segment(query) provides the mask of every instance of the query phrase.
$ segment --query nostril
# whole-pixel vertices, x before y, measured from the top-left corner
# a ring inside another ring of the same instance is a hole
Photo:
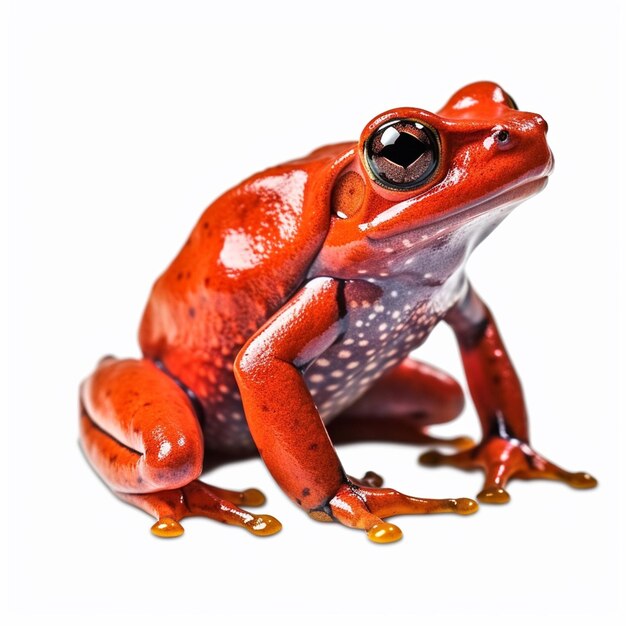
[[[501,129],[503,130],[498,131],[495,137],[497,142],[501,144],[505,144],[509,142],[510,136],[509,132],[507,130]]]

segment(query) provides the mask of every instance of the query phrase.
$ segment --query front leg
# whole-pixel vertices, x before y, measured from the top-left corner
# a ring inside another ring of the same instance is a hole
[[[529,443],[528,420],[520,382],[500,337],[494,320],[489,310],[470,287],[466,296],[446,315],[446,321],[452,326],[459,344],[469,388],[479,416],[482,430],[482,441],[475,447],[457,454],[447,456],[435,451],[425,453],[420,460],[425,465],[450,465],[465,469],[482,468],[486,475],[484,487],[477,497],[481,502],[504,503],[511,499],[504,487],[512,477],[527,479],[541,478],[559,480],[577,488],[592,488],[598,483],[592,476],[583,472],[571,473],[551,463],[533,450]]]
[[[470,513],[476,511],[476,503],[468,499],[427,500],[409,497],[390,489],[383,489],[353,482],[345,473],[303,378],[302,371],[329,348],[343,333],[347,322],[343,297],[343,282],[330,278],[316,278],[310,282],[248,341],[236,359],[235,373],[249,427],[263,460],[281,488],[313,518],[322,521],[338,521],[347,526],[366,530],[369,538],[377,542],[395,541],[403,535],[395,525],[383,522],[382,518],[394,515],[443,512]]]

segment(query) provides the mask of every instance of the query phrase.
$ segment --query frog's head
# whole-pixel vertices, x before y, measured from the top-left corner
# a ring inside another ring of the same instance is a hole
[[[518,204],[544,187],[553,165],[553,158],[546,141],[547,124],[540,115],[519,111],[511,97],[494,83],[479,82],[460,89],[437,114],[415,108],[398,108],[377,116],[365,128],[353,156],[335,180],[331,198],[332,217],[329,232],[318,264],[339,276],[388,275],[409,270],[420,250],[455,246],[456,265]]]

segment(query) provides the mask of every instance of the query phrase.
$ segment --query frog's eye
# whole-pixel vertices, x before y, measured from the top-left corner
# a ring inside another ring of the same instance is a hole
[[[391,122],[380,127],[368,140],[365,147],[365,156],[368,167],[375,181],[387,188],[402,190],[415,188],[423,184],[435,170],[438,162],[438,144],[435,132],[418,121],[404,119]]]

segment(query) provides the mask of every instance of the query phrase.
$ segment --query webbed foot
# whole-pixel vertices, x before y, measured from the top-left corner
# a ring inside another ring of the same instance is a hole
[[[518,440],[492,436],[469,449],[449,455],[433,450],[423,453],[419,459],[421,464],[432,467],[441,466],[450,466],[465,470],[482,469],[485,473],[484,487],[476,497],[482,503],[503,504],[509,501],[510,497],[505,488],[512,478],[527,480],[544,479],[561,481],[572,487],[581,489],[594,488],[597,484],[596,479],[586,472],[569,472],[549,461],[533,450],[528,443]]]
[[[472,514],[479,509],[475,501],[467,498],[451,499],[426,499],[409,496],[392,489],[368,487],[349,482],[343,485],[329,503],[328,508],[331,515],[316,511],[311,512],[310,516],[321,521],[335,520],[348,527],[366,530],[368,539],[376,543],[388,543],[397,541],[402,538],[402,532],[398,526],[385,521],[384,519],[395,515],[445,513],[454,513],[462,515]]]
[[[142,509],[156,517],[158,521],[151,528],[152,533],[158,537],[169,538],[178,537],[185,532],[179,521],[187,517],[198,516],[207,517],[228,524],[240,526],[257,536],[267,536],[279,532],[282,527],[281,523],[271,515],[255,515],[238,506],[259,506],[265,503],[265,496],[257,489],[248,489],[241,492],[222,489],[208,485],[198,480],[194,480],[182,488],[142,494],[116,493],[120,498]]]

